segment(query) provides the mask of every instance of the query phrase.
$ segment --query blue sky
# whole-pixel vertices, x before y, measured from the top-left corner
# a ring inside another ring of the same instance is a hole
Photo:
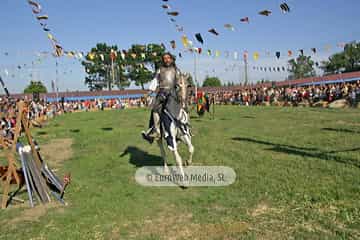
[[[279,60],[274,56],[276,51],[281,51],[282,55],[286,55],[288,49],[295,51],[302,48],[310,55],[310,48],[315,47],[320,50],[313,58],[318,61],[325,59],[331,54],[341,50],[336,47],[336,43],[360,40],[360,13],[360,1],[356,0],[296,0],[284,0],[291,8],[291,12],[285,15],[280,12],[279,6],[283,1],[277,0],[168,0],[172,10],[181,12],[177,18],[178,24],[184,27],[186,33],[196,46],[208,49],[233,52],[237,51],[241,57],[243,51],[248,50],[250,57],[249,66],[284,66],[289,58],[282,56]],[[118,45],[122,49],[126,49],[133,43],[164,43],[169,46],[169,40],[177,40],[178,49],[182,49],[180,41],[181,35],[170,22],[160,5],[164,3],[160,0],[121,1],[117,0],[78,0],[70,1],[53,0],[49,1],[40,1],[44,13],[49,15],[48,25],[52,33],[66,50],[78,50],[86,52],[98,42]],[[21,92],[26,84],[31,80],[30,74],[44,82],[50,90],[51,81],[55,79],[55,59],[49,56],[31,69],[31,62],[37,59],[36,52],[52,50],[49,42],[34,16],[26,0],[2,0],[2,12],[0,16],[0,73],[12,92]],[[229,81],[239,82],[243,80],[244,72],[243,61],[222,57],[215,59],[203,55],[198,57],[198,78],[201,83],[206,74],[219,76],[224,82]],[[59,60],[59,90],[85,90],[84,79],[85,73],[78,61],[65,57]],[[283,80],[287,74],[254,71],[250,67],[249,76],[251,81],[264,79],[275,80]],[[178,59],[178,65],[183,71],[194,72],[193,56],[185,53],[183,58]],[[197,44],[193,37],[196,32],[201,33],[205,41],[204,45]],[[274,12],[270,17],[261,16],[256,13],[268,8]],[[219,31],[220,36],[213,36],[206,31],[214,27]],[[233,24],[236,29],[233,33],[222,26],[227,23]],[[251,56],[254,51],[260,52],[260,59],[255,62]],[[239,18],[250,17],[250,24],[241,24]],[[323,51],[324,45],[332,45],[331,51]],[[18,64],[28,64],[20,70],[16,68]],[[271,57],[264,56],[266,50],[271,52]],[[9,75],[5,74],[5,68]],[[6,51],[9,55],[5,56]]]

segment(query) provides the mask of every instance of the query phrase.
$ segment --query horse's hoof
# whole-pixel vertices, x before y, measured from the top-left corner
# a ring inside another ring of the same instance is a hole
[[[189,182],[188,181],[184,181],[180,183],[180,188],[185,189],[189,188]]]
[[[141,134],[144,140],[145,140],[151,144],[154,142],[154,138],[151,137],[146,134],[147,133],[142,132]]]
[[[170,172],[168,168],[165,168],[164,171],[164,175],[170,175]]]

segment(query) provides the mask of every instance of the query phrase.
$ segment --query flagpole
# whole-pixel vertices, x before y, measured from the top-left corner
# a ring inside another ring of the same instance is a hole
[[[58,83],[58,61],[56,57],[56,77],[55,81],[56,89],[56,93],[57,107],[59,103],[59,95],[58,90],[59,92]]]
[[[112,68],[112,83],[109,84],[109,89],[110,87],[109,91],[110,89],[111,91],[111,84],[115,82],[114,76],[115,78],[114,69],[114,62],[113,58],[111,58],[112,62],[111,60]]]
[[[248,57],[244,56],[245,68],[245,85],[248,85],[248,65],[247,58]]]
[[[197,63],[196,54],[194,50],[194,72],[195,88],[195,97],[196,105],[198,100],[197,97],[197,84],[198,86],[197,77]]]
[[[241,85],[241,67],[240,62],[238,66],[239,72],[239,85]]]

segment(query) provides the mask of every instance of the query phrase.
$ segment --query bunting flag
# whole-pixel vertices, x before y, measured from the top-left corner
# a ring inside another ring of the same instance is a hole
[[[41,13],[41,5],[39,3],[29,0],[28,2],[32,7],[32,11],[34,14],[38,14]]]
[[[246,51],[244,51],[243,55],[244,61],[247,61],[248,59],[248,52]]]
[[[276,52],[276,56],[278,60],[279,59],[281,55],[281,53],[280,52]]]
[[[230,24],[226,24],[224,25],[225,29],[232,31],[235,31],[235,28]]]
[[[47,20],[48,18],[48,16],[47,15],[44,15],[40,16],[35,17],[39,20]]]
[[[184,48],[188,48],[189,46],[189,41],[187,37],[188,36],[183,35],[182,37],[182,41]]]
[[[110,56],[111,60],[114,61],[117,57],[117,52],[115,50],[111,49]]]
[[[282,3],[280,6],[280,8],[283,13],[287,13],[290,12],[290,8],[287,3]]]
[[[246,17],[239,20],[244,23],[248,23],[249,25],[249,17]]]
[[[234,54],[234,60],[238,60],[238,52],[235,51]]]
[[[90,60],[94,60],[95,58],[95,54],[94,53],[90,53],[89,52],[88,57]]]
[[[173,12],[167,12],[168,15],[173,16],[178,16],[179,14],[180,13],[175,11]]]
[[[203,39],[200,33],[196,33],[195,36],[195,37],[199,43],[200,42],[201,44],[205,44],[204,43]]]
[[[217,36],[220,34],[213,28],[207,31]]]
[[[126,56],[126,54],[122,51],[121,53],[120,51],[120,56],[122,60],[125,60]]]
[[[268,10],[262,10],[264,11],[260,11],[259,14],[265,16],[270,16],[272,12]]]
[[[173,39],[171,42],[170,40],[171,47],[172,49],[176,49],[176,43]]]
[[[256,51],[253,55],[254,60],[257,61],[259,57],[259,53],[257,52]]]

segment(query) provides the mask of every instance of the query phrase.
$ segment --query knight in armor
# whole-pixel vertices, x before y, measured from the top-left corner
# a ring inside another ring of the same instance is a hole
[[[154,101],[152,105],[151,117],[150,118],[149,129],[146,131],[142,131],[142,137],[146,140],[151,143],[161,137],[160,124],[160,117],[164,108],[167,103],[169,98],[172,97],[176,98],[177,94],[179,90],[179,85],[180,71],[176,66],[174,57],[169,53],[165,53],[162,57],[162,64],[157,71],[154,79],[150,85],[149,90],[156,92],[156,96]]]

